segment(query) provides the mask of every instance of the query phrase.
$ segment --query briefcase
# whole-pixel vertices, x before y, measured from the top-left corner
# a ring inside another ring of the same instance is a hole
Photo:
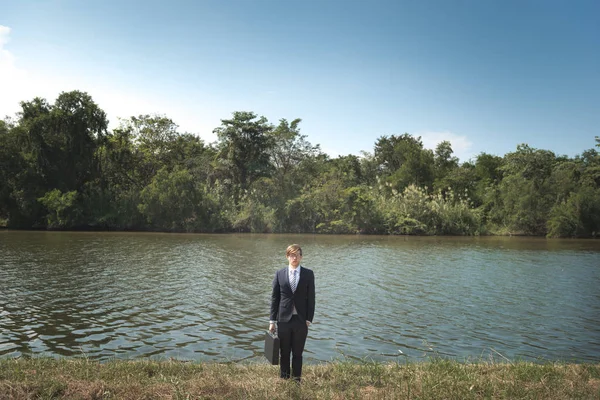
[[[277,335],[277,333],[273,334],[268,330],[265,335],[265,341],[264,352],[265,356],[269,362],[273,365],[278,365],[279,363],[280,340]]]

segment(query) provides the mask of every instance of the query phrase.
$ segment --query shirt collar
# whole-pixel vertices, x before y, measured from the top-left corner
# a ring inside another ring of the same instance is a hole
[[[294,271],[288,264],[288,275],[293,275],[293,271]],[[299,265],[296,269],[298,272],[298,276],[299,276],[301,268],[301,265]]]

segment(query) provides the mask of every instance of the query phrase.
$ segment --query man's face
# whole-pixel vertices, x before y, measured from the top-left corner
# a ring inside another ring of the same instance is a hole
[[[298,253],[290,253],[287,257],[289,264],[290,265],[295,268],[299,265],[302,258],[302,256]]]

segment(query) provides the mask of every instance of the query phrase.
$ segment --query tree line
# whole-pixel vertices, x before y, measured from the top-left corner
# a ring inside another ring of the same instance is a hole
[[[405,134],[378,137],[372,152],[331,158],[300,133],[300,119],[281,119],[276,125],[252,112],[235,112],[215,129],[218,140],[210,145],[193,134],[179,132],[176,124],[164,115],[141,115],[120,121],[119,127],[109,131],[106,114],[86,92],[62,92],[53,104],[42,98],[21,102],[21,112],[0,122],[0,225],[18,229],[75,229],[176,231],[181,232],[285,232],[443,235],[515,234],[542,235],[553,237],[587,237],[600,235],[600,155],[594,147],[572,158],[521,144],[503,157],[484,153],[460,164],[448,141],[441,142],[434,151],[424,148],[421,138]],[[600,139],[595,137],[595,147],[600,147]]]

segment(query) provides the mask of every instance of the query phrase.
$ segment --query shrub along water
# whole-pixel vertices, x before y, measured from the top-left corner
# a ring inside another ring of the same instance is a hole
[[[481,227],[480,214],[478,210],[471,207],[468,199],[455,194],[450,187],[444,194],[440,191],[434,194],[428,194],[425,188],[419,188],[410,184],[402,193],[392,190],[391,196],[380,196],[380,206],[384,212],[388,233],[399,234],[454,235],[479,235]]]

